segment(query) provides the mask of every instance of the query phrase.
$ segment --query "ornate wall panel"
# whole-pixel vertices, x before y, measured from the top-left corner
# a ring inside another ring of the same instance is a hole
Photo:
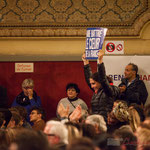
[[[0,37],[39,37],[72,36],[85,36],[87,26],[88,27],[106,27],[109,29],[107,35],[112,36],[139,36],[140,31],[143,26],[146,22],[150,21],[150,0],[0,0]]]

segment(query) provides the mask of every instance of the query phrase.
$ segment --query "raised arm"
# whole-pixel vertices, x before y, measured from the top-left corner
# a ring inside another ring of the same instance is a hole
[[[90,81],[89,80],[92,74],[92,72],[89,64],[89,60],[86,59],[85,54],[86,53],[83,53],[82,58],[82,59],[84,66],[84,74],[86,82],[91,89]]]
[[[108,96],[117,96],[119,94],[120,90],[118,87],[114,88],[109,84],[108,80],[106,75],[105,68],[103,61],[103,59],[104,53],[101,49],[98,54],[98,68],[99,78],[101,85],[103,88],[103,89],[107,95]]]

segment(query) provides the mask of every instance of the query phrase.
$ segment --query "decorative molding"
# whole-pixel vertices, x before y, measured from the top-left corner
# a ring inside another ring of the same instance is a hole
[[[145,23],[147,23],[150,19],[150,11],[149,0],[118,0],[114,1],[106,0],[48,0],[18,0],[14,1],[10,0],[0,0],[0,37],[57,37],[62,36],[67,37],[69,36],[76,37],[74,36],[81,37],[85,36],[86,32],[86,28],[91,27],[106,27],[109,29],[106,36],[139,36],[141,30]]]

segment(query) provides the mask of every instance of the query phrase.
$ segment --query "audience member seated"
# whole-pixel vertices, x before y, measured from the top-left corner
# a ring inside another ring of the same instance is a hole
[[[150,119],[150,104],[149,104],[145,106],[144,109],[144,113],[145,119]]]
[[[61,118],[64,118],[60,121],[65,122],[66,122],[70,121],[75,123],[76,122],[84,122],[87,116],[88,116],[88,112],[86,110],[82,110],[81,106],[79,104],[71,114],[70,116],[69,113],[69,108],[68,110],[69,107],[66,108],[62,105],[64,104],[60,104],[58,107],[57,112]]]
[[[9,137],[7,133],[7,131],[8,130],[0,129],[0,150],[8,150],[8,146],[10,143]]]
[[[93,139],[96,135],[97,137],[96,131],[94,126],[90,124],[81,123],[80,125],[82,129],[82,135],[83,137],[87,137],[91,139]]]
[[[144,111],[145,105],[144,108],[142,106],[135,103],[133,103],[129,106],[129,110],[130,108],[134,108],[138,113],[140,117],[141,122],[143,122],[145,119]]]
[[[53,149],[50,149],[49,144],[46,137],[43,133],[39,131],[40,132],[33,131],[35,130],[24,129],[20,131],[17,134],[15,139],[11,144],[9,148],[9,150],[51,150]]]
[[[95,146],[91,139],[90,139],[86,137],[81,137],[83,138],[76,138],[72,141],[73,142],[68,145],[66,150],[96,150],[95,147]]]
[[[119,99],[124,100],[128,103],[129,106],[131,103],[135,103],[139,105],[144,105],[147,99],[148,95],[148,93],[145,85],[143,81],[139,79],[139,75],[137,74],[138,72],[138,66],[132,63],[130,63],[126,66],[125,70],[124,75],[125,73],[125,78],[122,79],[122,81],[119,86],[121,91],[121,96],[120,94]]]
[[[100,135],[95,137],[97,138],[93,139],[93,141],[97,147],[98,149],[99,150],[121,150],[120,142],[121,141],[117,139],[116,140],[114,136],[107,133],[100,133],[102,134],[98,134]]]
[[[29,129],[32,129],[31,125],[27,122],[27,111],[24,107],[20,106],[14,106],[16,107],[11,107],[11,109],[14,108],[19,114],[21,118],[22,123],[23,121],[22,127]]]
[[[31,79],[25,79],[22,83],[22,90],[23,90],[15,99],[12,104],[12,108],[14,106],[24,106],[22,107],[26,108],[28,114],[27,119],[28,123],[30,119],[29,120],[30,109],[34,106],[41,107],[41,100],[39,96],[38,96],[34,90],[34,81]]]
[[[17,128],[22,127],[23,122],[21,121],[21,117],[18,113],[14,112],[12,112],[12,116],[10,121],[9,122],[7,126],[7,128]]]
[[[7,104],[8,106],[7,102],[8,104],[7,90],[5,87],[1,86],[0,87],[0,108],[7,108],[8,107]]]
[[[71,114],[75,109],[78,105],[80,105],[83,111],[84,110],[88,110],[88,108],[86,104],[82,99],[78,98],[78,94],[80,93],[80,90],[77,84],[73,83],[69,83],[68,85],[67,83],[66,89],[67,97],[60,100],[57,107],[57,113],[56,111],[58,118],[62,119],[64,119],[60,117],[58,113],[58,109],[61,103],[64,107],[65,109],[66,107],[69,112],[69,115],[71,115]]]
[[[138,143],[137,150],[149,150],[150,148],[150,126],[147,124],[144,123],[140,125],[136,131],[137,143]]]
[[[33,107],[31,110],[30,117],[30,122],[34,123],[33,124],[32,128],[35,130],[42,130],[43,132],[45,125],[45,120],[44,122],[45,118],[45,113],[43,109],[39,107],[35,107],[37,106]]]
[[[55,148],[59,148],[61,150],[65,150],[68,143],[68,131],[64,124],[59,121],[55,121],[51,120],[52,121],[48,121],[46,124],[45,129],[44,127],[44,132],[48,139],[50,146]]]
[[[115,101],[112,111],[108,114],[107,129],[108,133],[113,133],[114,131],[115,130],[119,128],[123,125],[129,124],[130,115],[129,115],[127,103],[123,101],[117,101],[116,103]]]
[[[6,120],[5,122],[5,117],[3,113],[1,111],[0,114],[0,127],[1,129],[5,128],[4,123],[5,125]]]
[[[115,138],[118,138],[116,139],[120,140],[121,148],[124,150],[136,150],[137,146],[137,139],[133,132],[132,133],[132,128],[131,130],[130,126],[125,125],[125,126],[118,129],[113,133]]]
[[[69,122],[65,123],[65,125],[68,131],[68,142],[69,144],[73,142],[75,138],[79,138],[82,137],[82,134],[72,122]]]
[[[12,114],[10,110],[5,108],[0,108],[0,112],[3,113],[4,117],[4,125],[2,127],[3,129],[7,128],[7,126],[12,116]]]
[[[96,134],[99,134],[103,132],[106,132],[107,130],[106,122],[104,120],[103,116],[95,114],[96,115],[91,115],[86,118],[85,123],[93,125],[95,128]]]

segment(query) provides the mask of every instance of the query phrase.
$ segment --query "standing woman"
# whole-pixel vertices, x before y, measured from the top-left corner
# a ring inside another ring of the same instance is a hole
[[[100,50],[98,54],[98,62],[97,64],[98,72],[92,73],[90,65],[88,60],[86,59],[85,54],[82,55],[82,59],[84,64],[84,73],[85,79],[88,85],[93,91],[94,92],[92,97],[91,102],[92,114],[98,114],[103,116],[106,122],[107,122],[107,115],[112,109],[112,108],[114,101],[119,94],[120,93],[120,89],[112,84],[112,79],[111,81],[110,77],[106,76],[105,67],[103,61],[103,57],[104,53]]]
[[[22,90],[23,90],[15,99],[12,104],[12,108],[14,106],[20,106],[24,107],[27,111],[28,115],[27,118],[28,123],[30,119],[29,120],[30,109],[34,106],[41,107],[41,100],[40,98],[33,89],[34,87],[34,81],[31,79],[25,79],[22,83]]]

